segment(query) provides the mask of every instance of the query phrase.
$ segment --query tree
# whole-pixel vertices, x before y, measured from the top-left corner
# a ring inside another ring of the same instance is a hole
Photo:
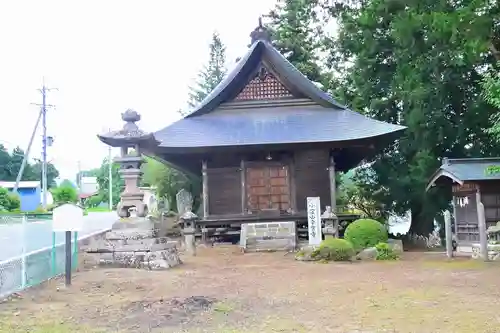
[[[47,185],[48,189],[50,189],[57,186],[57,184],[55,180],[59,177],[59,172],[55,166],[52,163],[48,162],[47,165]],[[35,158],[35,162],[32,167],[32,171],[34,175],[33,180],[41,180],[42,178],[42,168],[43,164],[41,160]]]
[[[75,188],[75,187],[74,183],[67,179],[63,179],[59,186],[60,187],[71,187]]]
[[[427,0],[361,0],[357,1],[335,1],[324,6],[339,24],[339,33],[331,44],[330,66],[340,74],[331,85],[339,88],[336,93],[344,102],[374,118],[385,121],[402,124],[408,127],[403,137],[379,156],[373,165],[376,176],[376,187],[371,192],[379,190],[377,199],[388,209],[401,214],[411,208],[412,220],[410,232],[427,235],[433,228],[434,216],[449,206],[450,194],[437,188],[425,194],[425,186],[430,176],[440,164],[440,157],[474,157],[497,155],[499,150],[484,130],[490,126],[489,115],[495,110],[491,105],[487,105],[481,97],[481,72],[492,67],[494,60],[491,50],[492,45],[497,48],[500,39],[498,20],[500,12],[499,3],[485,0],[456,2]]]
[[[267,26],[272,33],[274,45],[278,51],[282,54],[299,70],[312,81],[325,84],[325,76],[322,72],[319,64],[320,60],[317,51],[321,46],[321,40],[319,37],[323,31],[322,22],[318,16],[318,0],[279,0],[275,7],[267,16],[271,21]]]
[[[99,196],[105,201],[107,201],[109,197],[109,161],[106,157],[102,163],[99,169],[96,173],[97,181],[99,188]],[[120,199],[120,195],[123,189],[124,185],[124,181],[119,172],[120,168],[119,163],[112,162],[112,194],[113,206],[115,206],[119,203]]]
[[[21,148],[17,147],[10,154],[3,145],[0,145],[0,180],[7,181],[15,181],[20,170],[25,153]],[[22,181],[41,181],[42,169],[42,162],[36,158],[34,165],[28,161],[25,166],[21,180]],[[47,163],[47,172],[48,188],[55,187],[56,185],[55,179],[60,175],[57,169],[52,163]]]
[[[190,87],[190,91],[188,104],[191,108],[195,106],[203,100],[223,79],[226,73],[226,58],[225,53],[226,49],[220,38],[219,34],[213,31],[212,40],[209,46],[209,58],[208,62],[199,73],[197,81],[194,87]],[[179,112],[184,115],[183,111]]]
[[[72,203],[76,203],[78,200],[78,196],[77,191],[74,186],[60,186],[53,189],[52,188],[52,193],[55,204]]]
[[[10,161],[11,156],[7,150],[4,145],[0,144],[0,180],[9,180],[10,174],[7,169],[7,167]]]
[[[488,133],[493,135],[497,141],[500,141],[500,70],[500,62],[498,62],[495,70],[490,71],[485,74],[483,81],[483,96],[485,100],[497,109],[491,118],[493,124],[491,128],[488,129]]]
[[[9,159],[4,167],[5,173],[5,180],[11,181],[15,181],[20,170],[25,153],[20,147],[15,147],[12,152]],[[40,180],[40,178],[37,178],[36,174],[33,169],[33,167],[30,163],[26,163],[21,180],[31,181],[32,180]]]
[[[196,210],[200,202],[201,181],[199,178],[189,175],[187,175],[150,157],[146,157],[146,162],[143,166],[143,185],[148,186],[155,186],[158,197],[167,199],[170,204],[170,209],[174,211],[176,210],[176,194],[182,189],[184,189],[191,192],[193,196],[193,210]]]
[[[355,210],[360,213],[362,217],[385,222],[385,211],[380,199],[378,197],[382,190],[378,188],[378,191],[372,192],[377,185],[374,170],[369,167],[362,167],[351,171],[352,174],[348,176],[344,175],[343,180],[340,185],[338,191],[338,197],[340,202],[344,205]]]

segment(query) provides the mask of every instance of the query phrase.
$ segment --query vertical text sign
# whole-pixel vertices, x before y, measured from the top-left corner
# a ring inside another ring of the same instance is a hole
[[[320,197],[307,197],[307,209],[309,240],[309,245],[319,245],[322,240],[322,234],[320,212]]]

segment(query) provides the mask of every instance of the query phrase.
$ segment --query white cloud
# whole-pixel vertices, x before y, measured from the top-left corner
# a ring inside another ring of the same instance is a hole
[[[122,126],[119,114],[128,108],[134,108],[142,115],[141,128],[152,131],[165,126],[178,118],[176,111],[185,105],[189,85],[205,61],[212,31],[218,30],[227,47],[228,58],[230,62],[244,53],[249,42],[249,34],[257,24],[259,15],[264,14],[274,5],[275,0],[226,0],[173,2],[162,0],[135,1],[125,0],[92,0],[82,1],[52,0],[37,0],[0,1],[0,115],[0,142],[11,148],[16,145],[26,148],[39,109],[29,103],[41,103],[41,95],[37,92],[44,76],[47,86],[60,89],[49,93],[48,103],[56,105],[56,109],[48,112],[48,134],[55,137],[54,146],[49,149],[49,157],[61,172],[61,177],[73,179],[80,159],[83,169],[97,166],[107,153],[107,147],[98,141],[96,134],[109,127],[116,128]],[[39,130],[30,156],[38,157],[41,153],[41,139]]]

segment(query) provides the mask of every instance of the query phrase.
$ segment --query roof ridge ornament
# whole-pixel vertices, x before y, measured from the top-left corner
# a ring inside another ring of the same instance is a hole
[[[251,39],[251,44],[253,44],[257,41],[261,40],[262,41],[271,42],[271,37],[269,31],[263,25],[262,21],[262,17],[259,17],[258,23],[259,23],[257,27],[252,31],[250,35]]]

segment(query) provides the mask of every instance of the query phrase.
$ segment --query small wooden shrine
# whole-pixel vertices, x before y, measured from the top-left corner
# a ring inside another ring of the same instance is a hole
[[[304,76],[274,48],[266,30],[261,24],[251,33],[251,46],[235,67],[210,95],[182,119],[153,134],[160,144],[142,148],[146,154],[154,155],[181,170],[195,174],[201,174],[203,180],[202,213],[200,225],[213,225],[273,221],[306,221],[306,197],[320,197],[322,212],[328,205],[336,212],[336,199],[335,172],[348,170],[376,154],[399,137],[405,127],[375,120],[355,112],[340,104]]]
[[[480,241],[478,218],[478,203],[482,202],[485,211],[486,229],[490,227],[495,226],[500,219],[500,158],[476,158],[450,159],[444,158],[441,167],[434,173],[429,182],[427,188],[428,189],[432,186],[447,186],[451,188],[453,198],[454,232],[459,245],[469,245]]]

